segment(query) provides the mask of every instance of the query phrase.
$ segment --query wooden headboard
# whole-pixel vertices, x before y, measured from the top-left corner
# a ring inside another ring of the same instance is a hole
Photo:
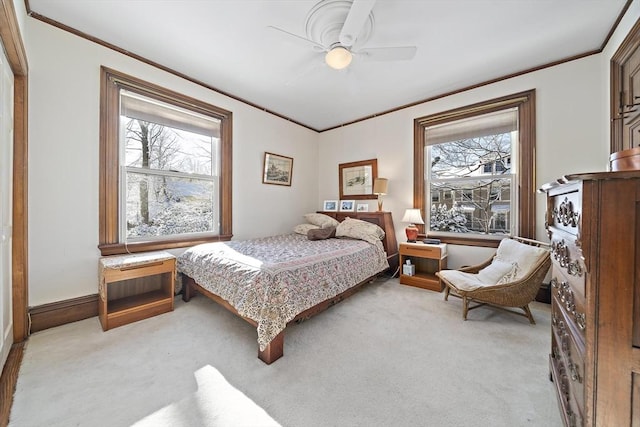
[[[373,223],[382,228],[385,232],[385,237],[383,240],[383,245],[386,252],[388,261],[390,266],[390,271],[395,272],[398,266],[399,257],[398,254],[398,246],[391,212],[338,212],[318,211],[318,212],[329,216],[341,222],[348,217]]]

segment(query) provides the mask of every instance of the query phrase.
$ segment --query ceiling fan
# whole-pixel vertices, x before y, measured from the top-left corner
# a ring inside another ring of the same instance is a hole
[[[350,64],[354,56],[360,59],[372,61],[387,61],[410,60],[415,56],[418,47],[412,46],[361,48],[371,36],[374,26],[374,20],[372,10],[376,0],[322,0],[311,9],[307,16],[305,26],[307,38],[274,26],[267,27],[288,36],[290,39],[299,41],[312,48],[315,52],[324,53],[326,64],[337,70],[345,68]]]

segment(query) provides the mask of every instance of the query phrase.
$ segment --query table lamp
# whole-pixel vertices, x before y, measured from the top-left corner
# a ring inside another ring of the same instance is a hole
[[[382,196],[387,194],[387,189],[388,179],[384,178],[376,178],[374,182],[373,191],[378,197],[378,212],[382,211],[382,207],[383,203]]]
[[[408,242],[416,242],[418,234],[418,229],[414,224],[424,224],[421,214],[420,209],[406,209],[405,213],[402,219],[402,222],[409,223],[405,230]]]

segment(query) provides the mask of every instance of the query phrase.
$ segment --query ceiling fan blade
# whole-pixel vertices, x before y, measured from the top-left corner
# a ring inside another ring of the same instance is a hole
[[[339,36],[339,42],[344,46],[353,46],[364,25],[372,10],[376,0],[353,0],[352,4]]]
[[[413,58],[417,51],[417,46],[404,46],[402,47],[369,48],[362,49],[355,53],[360,57],[368,61],[390,61],[409,60]]]
[[[295,34],[274,26],[267,26],[268,29],[277,31],[281,34],[284,34],[290,37],[290,40],[295,40],[302,43],[306,44],[308,46],[312,46],[315,51],[322,52],[328,50],[324,46],[311,40]]]

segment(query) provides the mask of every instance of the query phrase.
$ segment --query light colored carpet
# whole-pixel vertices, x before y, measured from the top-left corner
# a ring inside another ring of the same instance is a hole
[[[187,304],[176,298],[176,311],[102,333],[97,317],[39,332],[29,338],[20,372],[10,420],[10,427],[53,426],[285,426],[510,426],[562,426],[552,384],[548,378],[548,356],[550,344],[550,314],[548,305],[534,303],[532,309],[537,325],[531,326],[525,318],[482,307],[470,312],[468,322],[461,319],[461,300],[453,298],[445,302],[442,294],[400,285],[396,279],[368,284],[362,291],[308,321],[290,326],[285,335],[285,356],[269,367],[257,359],[256,329],[200,295]]]

